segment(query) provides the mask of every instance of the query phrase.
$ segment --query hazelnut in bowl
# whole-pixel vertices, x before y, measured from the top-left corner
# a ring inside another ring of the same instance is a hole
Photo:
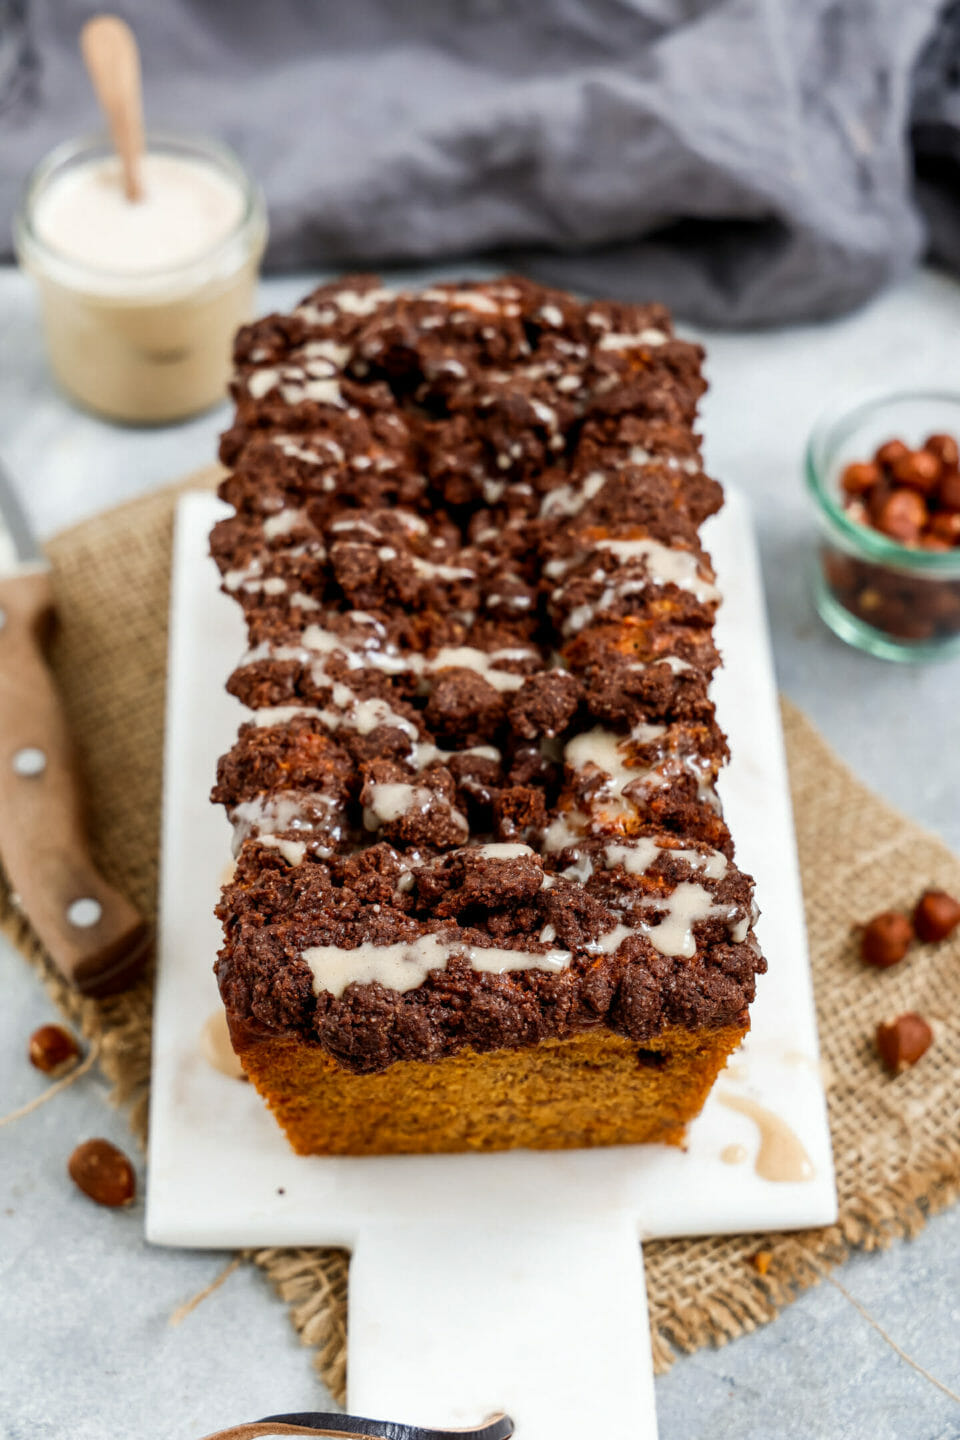
[[[842,414],[824,417],[814,429],[806,453],[806,480],[817,511],[820,535],[814,574],[814,598],[822,619],[841,639],[877,657],[900,660],[928,660],[960,655],[960,395],[931,391],[904,392],[870,400]]]

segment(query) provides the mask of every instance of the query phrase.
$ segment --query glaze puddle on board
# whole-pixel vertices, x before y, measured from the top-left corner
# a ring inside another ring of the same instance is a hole
[[[803,1182],[811,1180],[816,1172],[798,1136],[778,1114],[749,1098],[722,1091],[717,1094],[717,1100],[721,1105],[745,1115],[756,1123],[760,1136],[760,1143],[754,1164],[755,1173],[761,1178],[776,1183]]]

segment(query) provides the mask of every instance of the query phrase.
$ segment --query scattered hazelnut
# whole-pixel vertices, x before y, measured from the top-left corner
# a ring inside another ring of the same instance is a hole
[[[943,890],[927,890],[920,898],[914,911],[913,922],[917,936],[923,941],[929,943],[941,941],[949,936],[960,923],[960,902]]]
[[[79,1144],[71,1155],[68,1164],[68,1173],[80,1190],[98,1204],[113,1208],[128,1205],[134,1200],[136,1192],[136,1179],[132,1165],[123,1152],[106,1139],[94,1138]]]
[[[897,482],[925,493],[931,491],[940,477],[942,470],[941,462],[935,455],[925,450],[909,451],[893,464],[892,473]]]
[[[876,1035],[876,1046],[882,1060],[887,1069],[894,1073],[899,1073],[916,1064],[929,1048],[933,1039],[932,1030],[924,1018],[915,1012],[909,1012],[899,1016],[890,1024],[878,1024]]]
[[[846,494],[850,496],[857,496],[865,493],[880,481],[881,475],[879,466],[873,462],[856,462],[847,466],[843,472],[841,479],[842,486]]]
[[[760,1250],[751,1257],[751,1263],[756,1271],[762,1276],[765,1276],[768,1272],[772,1263],[773,1257],[773,1253],[767,1250]]]
[[[952,469],[960,465],[960,447],[953,436],[943,433],[937,433],[928,437],[922,448],[937,457],[945,469]]]
[[[28,1057],[31,1065],[45,1074],[56,1077],[74,1066],[80,1054],[80,1048],[74,1036],[63,1027],[53,1024],[47,1024],[34,1031],[29,1040]]]
[[[882,466],[890,468],[900,459],[909,453],[909,448],[902,440],[892,439],[880,447],[875,453],[875,461]]]
[[[938,499],[942,507],[949,511],[960,511],[960,470],[950,470],[942,477],[938,489]]]
[[[890,537],[903,543],[914,541],[918,538],[928,519],[927,508],[921,495],[913,489],[895,490],[886,497],[878,508],[875,520],[876,527]]]
[[[891,911],[879,914],[864,926],[861,937],[861,955],[864,962],[878,968],[888,968],[903,959],[914,936],[914,931],[910,920],[903,912]]]

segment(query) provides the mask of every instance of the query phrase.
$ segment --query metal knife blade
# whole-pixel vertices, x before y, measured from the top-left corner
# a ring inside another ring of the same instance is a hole
[[[4,466],[0,463],[0,575],[8,575],[22,567],[47,567],[48,563],[35,536],[11,477]]]
[[[45,657],[44,642],[52,627],[55,610],[50,566],[34,536],[13,484],[0,465],[0,858],[12,891],[37,936],[64,977],[86,994],[106,994],[132,983],[143,964],[148,944],[147,926],[128,900],[103,879],[91,856],[86,833],[78,765],[65,711]]]

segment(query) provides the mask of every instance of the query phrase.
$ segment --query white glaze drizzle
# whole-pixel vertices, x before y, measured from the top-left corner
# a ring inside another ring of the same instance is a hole
[[[263,534],[267,540],[272,540],[288,534],[299,526],[307,523],[306,512],[300,508],[287,507],[266,518],[263,523]]]
[[[273,835],[265,835],[260,837],[262,845],[277,849],[290,866],[297,867],[304,862],[307,852],[307,844],[303,841],[296,841]],[[327,854],[331,853],[328,849]]]
[[[315,992],[326,991],[339,998],[350,984],[378,983],[401,994],[422,984],[433,969],[445,969],[455,954],[465,957],[475,971],[500,974],[530,968],[556,973],[569,967],[574,955],[570,950],[554,949],[543,952],[481,946],[433,933],[386,945],[364,942],[354,947],[318,946],[305,948],[301,957],[313,971]],[[732,930],[735,941],[744,938],[749,927],[749,918],[738,919],[738,906],[719,903],[699,883],[683,881],[668,896],[650,897],[645,906],[660,913],[654,921],[637,920],[635,924],[618,923],[583,947],[590,954],[613,955],[625,940],[641,934],[663,955],[690,960],[697,952],[693,926],[708,919],[722,918]],[[542,933],[554,939],[553,926]]]
[[[335,320],[337,311],[361,317],[370,316],[385,303],[394,298],[396,292],[383,288],[373,288],[366,291],[342,289],[326,297],[319,306],[309,303],[302,304],[293,313],[312,324],[330,324]]]
[[[284,725],[301,716],[314,716],[319,713],[316,707],[294,704],[283,706],[264,707],[252,711],[248,718],[249,722],[254,724],[259,728]]]
[[[338,442],[324,436],[311,436],[312,443],[322,445],[327,451],[326,457],[300,444],[294,436],[286,435],[274,436],[273,443],[284,455],[312,464],[325,464],[343,462],[344,452]]]
[[[599,540],[595,548],[609,550],[622,561],[640,560],[644,562],[644,576],[636,578],[628,574],[612,578],[596,601],[577,606],[571,611],[562,628],[564,634],[576,634],[623,597],[644,591],[650,585],[672,584],[691,593],[702,603],[709,603],[720,599],[719,589],[700,574],[697,557],[693,552],[671,548],[656,541],[646,538],[633,540]],[[576,556],[568,560],[549,562],[544,572],[556,575],[570,569],[582,557]],[[554,601],[563,599],[563,587],[553,592]],[[600,571],[590,579],[602,580],[605,572]]]
[[[690,662],[678,656],[668,655],[657,655],[648,660],[631,662],[625,668],[632,671],[643,672],[659,664],[666,664],[674,674],[680,673],[694,668]]]
[[[300,790],[264,792],[250,800],[241,802],[231,808],[230,817],[234,828],[233,853],[237,854],[247,838],[255,837],[282,850],[290,863],[301,864],[307,847],[296,861],[276,836],[291,830],[310,836],[321,826],[324,839],[337,839],[342,832],[336,820],[342,808],[336,800],[323,792]],[[333,852],[329,844],[317,843],[309,846],[325,858]]]
[[[425,815],[434,809],[444,808],[448,810],[451,821],[463,832],[465,837],[469,834],[469,825],[465,816],[448,804],[440,794],[426,786],[420,786],[405,782],[379,782],[368,785],[368,803],[364,806],[363,819],[365,829],[375,831],[385,825],[393,823],[412,811]]]
[[[647,327],[636,334],[617,333],[611,331],[605,334],[599,339],[598,348],[602,350],[616,350],[636,348],[640,346],[656,346],[661,345],[667,341],[668,337],[666,333],[660,329]]]
[[[508,860],[535,855],[535,851],[528,845],[517,842],[485,842],[470,848],[475,852],[489,858],[496,860]]]
[[[366,984],[376,982],[402,994],[422,984],[433,969],[445,969],[451,957],[462,955],[476,971],[499,974],[522,969],[536,969],[556,973],[568,967],[572,959],[570,950],[554,949],[539,952],[473,945],[434,933],[387,945],[377,945],[365,942],[351,949],[334,946],[317,946],[305,948],[301,957],[313,972],[315,993],[326,991],[339,998],[351,983]]]
[[[719,812],[719,800],[713,785],[709,762],[697,753],[672,752],[664,746],[650,765],[631,765],[624,756],[623,747],[632,742],[646,747],[663,738],[670,727],[640,723],[625,737],[598,727],[574,737],[564,749],[565,763],[574,771],[595,768],[609,777],[601,790],[604,806],[615,805],[614,815],[630,815],[633,803],[625,793],[628,786],[642,786],[646,788],[668,787],[676,777],[677,769],[693,776],[697,780],[698,798]]]
[[[609,551],[622,561],[641,559],[645,561],[650,575],[657,584],[671,583],[694,594],[702,603],[719,599],[718,588],[700,574],[698,557],[691,551],[670,547],[648,538],[630,540],[601,539],[596,542],[596,548]]]
[[[424,578],[451,581],[462,579],[477,579],[476,571],[470,567],[441,564],[428,561],[416,556],[409,556],[410,563],[417,574]]]
[[[604,863],[607,868],[622,867],[628,874],[635,875],[644,873],[663,855],[676,858],[699,870],[708,878],[719,880],[727,873],[728,861],[722,852],[715,850],[704,852],[693,849],[659,845],[653,837],[639,836],[626,843],[612,843],[605,846],[603,852]]]
[[[528,676],[500,668],[501,662],[521,662],[539,659],[539,652],[532,646],[511,646],[487,652],[471,646],[443,646],[431,657],[413,653],[405,655],[384,643],[378,634],[338,635],[313,622],[304,628],[298,645],[277,645],[271,642],[263,642],[247,652],[241,661],[241,668],[265,659],[282,660],[294,659],[311,666],[315,683],[323,684],[327,678],[321,656],[341,654],[350,669],[377,669],[384,673],[429,676],[446,669],[461,668],[472,670],[501,692],[519,689]],[[372,620],[365,613],[353,611],[343,618],[361,623]]]
[[[493,315],[519,313],[516,305],[504,307],[500,306],[488,296],[479,291],[453,290],[449,291],[438,288],[430,288],[421,292],[421,299],[443,303],[462,309]]]
[[[589,473],[581,482],[564,484],[547,493],[541,502],[540,513],[542,517],[547,518],[554,516],[571,516],[577,513],[602,490],[608,479],[602,472],[596,471]]]
[[[680,881],[668,896],[652,898],[647,902],[648,907],[662,912],[661,919],[651,923],[641,921],[637,927],[663,955],[685,958],[692,958],[696,953],[696,940],[692,929],[696,923],[721,917],[727,924],[732,939],[738,943],[744,939],[749,928],[749,917],[740,917],[739,906],[728,903],[717,902],[709,891],[695,881]]]
[[[342,408],[346,405],[340,389],[340,367],[331,354],[349,353],[333,342],[315,341],[293,352],[284,363],[274,366],[262,366],[246,376],[246,388],[251,397],[260,400],[276,388],[287,404],[295,405],[307,400],[330,404]]]

